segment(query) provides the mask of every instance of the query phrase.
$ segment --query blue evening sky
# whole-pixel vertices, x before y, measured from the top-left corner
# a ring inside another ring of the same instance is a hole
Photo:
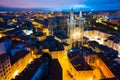
[[[114,10],[119,9],[120,11],[120,0],[0,0],[0,7],[4,7],[15,8],[52,8],[61,9],[65,9],[73,7],[74,8],[78,8],[82,7],[84,9],[92,10],[90,9],[97,10],[112,10],[110,9]]]

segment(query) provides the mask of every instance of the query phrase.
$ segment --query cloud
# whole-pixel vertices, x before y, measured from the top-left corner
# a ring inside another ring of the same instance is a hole
[[[114,9],[114,8],[118,9],[119,8],[120,10],[120,1],[118,0],[0,0],[0,6],[6,7],[21,8],[72,8],[70,7],[76,8],[80,8],[78,7],[93,9],[91,8],[98,9]]]
[[[86,0],[0,0],[0,5],[3,6],[11,7],[24,8],[24,7],[27,8],[34,8],[45,7],[49,8],[50,6],[50,8],[55,7],[64,7],[76,4],[81,3],[82,3]]]
[[[89,6],[82,4],[77,4],[72,7],[74,8],[89,8]]]

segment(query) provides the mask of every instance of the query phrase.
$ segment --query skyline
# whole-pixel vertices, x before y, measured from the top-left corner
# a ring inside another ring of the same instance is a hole
[[[119,3],[115,3],[118,0],[114,0],[115,2],[111,1],[105,0],[98,1],[92,0],[94,3],[87,0],[70,0],[66,1],[50,0],[39,1],[25,0],[17,1],[19,0],[0,0],[0,58],[0,80],[120,80],[120,14]]]
[[[46,0],[42,1],[38,0],[35,1],[31,0],[21,0],[23,1],[17,0],[0,0],[0,5],[1,9],[4,8],[16,8],[29,9],[33,9],[38,8],[36,9],[43,8],[48,8],[56,10],[69,9],[72,7],[75,9],[79,8],[83,8],[83,10],[120,10],[120,1],[118,0],[98,0],[100,1],[92,0],[66,0],[68,1],[62,0]]]

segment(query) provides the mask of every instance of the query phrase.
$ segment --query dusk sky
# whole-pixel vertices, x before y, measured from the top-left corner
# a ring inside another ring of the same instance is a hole
[[[108,9],[106,10],[115,9],[120,9],[120,0],[0,0],[0,7],[4,7],[17,8],[57,8],[64,9],[73,7],[74,8],[80,8],[80,7],[88,9],[99,10],[104,10]]]

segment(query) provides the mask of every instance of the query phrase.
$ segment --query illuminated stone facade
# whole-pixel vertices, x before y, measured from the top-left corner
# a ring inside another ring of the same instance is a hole
[[[103,74],[105,77],[106,78],[111,78],[116,76],[110,71],[109,67],[105,64],[103,60],[98,57],[96,62],[96,66],[98,66],[103,73]],[[96,73],[97,75],[97,72]]]
[[[88,38],[90,39],[88,40],[95,41],[96,41],[100,44],[104,44],[104,40],[108,39],[106,38],[112,35],[98,30],[86,30],[88,31],[84,31],[84,36]]]
[[[74,68],[72,64],[69,64],[69,68],[70,68],[71,75],[73,75],[76,80],[93,80],[93,70],[84,70],[78,71]]]
[[[87,30],[89,31],[84,31],[84,36],[89,38],[89,40],[94,41],[96,41],[100,44],[107,45],[109,47],[113,48],[113,49],[118,51],[119,54],[117,55],[120,56],[120,40],[116,40],[113,35],[113,39],[114,38],[113,40],[107,39],[108,37],[112,36],[112,34],[110,34],[97,30]]]
[[[29,64],[30,61],[34,59],[32,55],[32,52],[27,52],[27,53],[23,51],[20,54],[22,54],[22,53],[26,53],[26,55],[25,56],[21,58],[19,60],[12,65],[12,73],[13,75],[12,76],[13,78],[20,73],[25,69],[25,67]],[[16,73],[18,71],[18,73]],[[19,53],[18,53],[19,54]]]
[[[80,41],[81,43],[83,39],[84,29],[82,16],[82,12],[80,10],[79,19],[77,20],[74,19],[73,9],[71,9],[70,16],[70,20],[68,17],[67,22],[68,27],[67,32],[67,36],[69,37],[70,43],[72,47],[79,46],[80,45]]]
[[[113,48],[113,49],[118,51],[118,55],[120,58],[120,40],[113,40],[107,39],[105,43],[105,45],[107,45],[109,47]]]
[[[78,54],[75,53],[77,52],[73,52],[68,54],[70,63],[69,62],[69,67],[68,72],[71,76],[72,77],[74,78],[72,79],[81,80],[93,80],[93,69],[88,65],[83,56],[81,56]]]
[[[17,53],[18,54],[11,59],[12,60],[11,65],[11,74],[12,74],[11,78],[14,78],[18,75],[25,69],[27,65],[31,63],[31,61],[34,61],[32,60],[38,57],[36,54],[37,50],[37,49],[32,46],[28,45],[26,45],[26,47],[27,51],[23,50]],[[14,61],[15,61],[15,62],[14,63]]]
[[[37,51],[37,49],[33,46],[26,43],[22,43],[24,44],[24,49],[19,49],[17,46],[17,49],[21,50],[17,52],[16,52],[15,48],[11,49],[11,51],[9,55],[6,53],[7,51],[5,53],[1,52],[0,57],[0,80],[10,80],[23,71],[26,66],[35,58],[38,58],[39,56],[40,55],[36,55]],[[12,43],[10,39],[6,37],[0,39],[3,39],[0,41],[2,41],[0,45],[1,45],[1,50],[5,50],[5,48],[9,49],[11,45],[11,43]],[[4,46],[9,45],[6,47]],[[5,43],[4,44],[4,45],[1,44]],[[16,42],[15,44],[17,44]]]

